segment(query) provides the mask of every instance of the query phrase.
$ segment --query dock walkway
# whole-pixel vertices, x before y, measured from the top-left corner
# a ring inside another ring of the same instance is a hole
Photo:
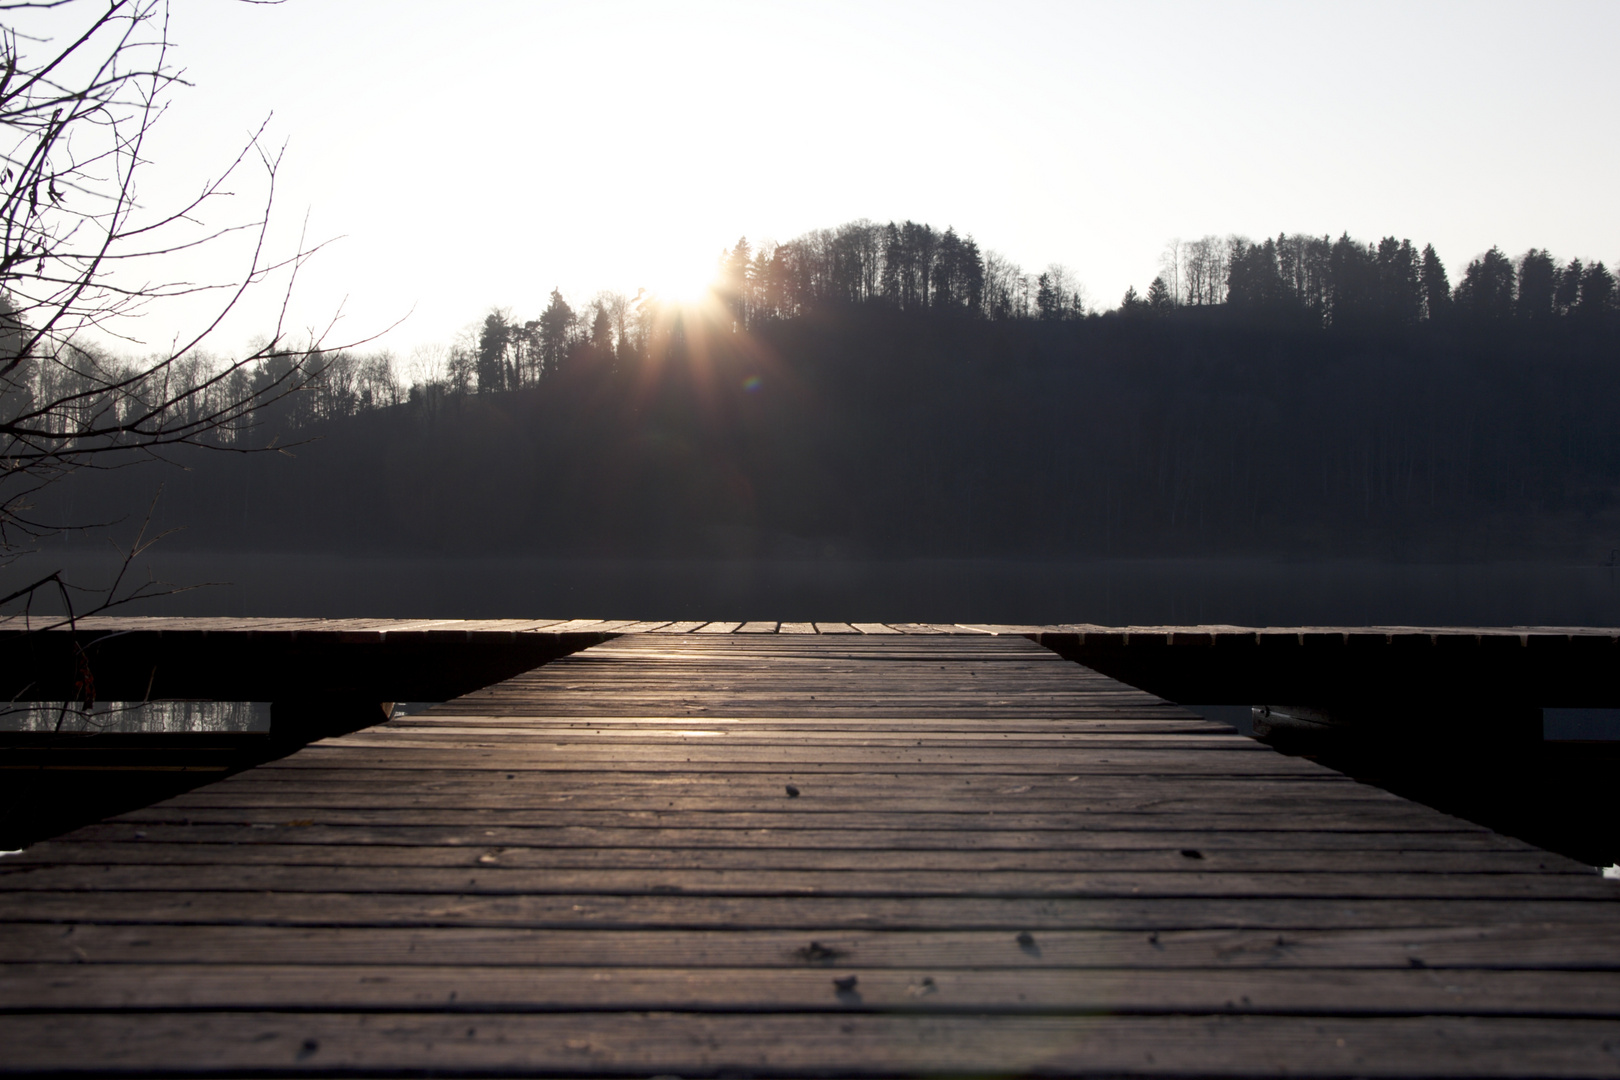
[[[0,1071],[183,1074],[781,1075],[1010,1074],[1620,1075],[1620,886],[1585,867],[1271,750],[1016,636],[712,634],[622,636],[419,714],[311,745],[287,757],[0,860]]]

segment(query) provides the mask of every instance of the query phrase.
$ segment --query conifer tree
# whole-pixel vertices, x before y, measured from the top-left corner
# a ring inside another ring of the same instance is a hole
[[[554,375],[559,371],[568,343],[568,335],[575,322],[575,314],[563,298],[559,289],[553,288],[548,306],[539,318],[539,337],[543,375]]]
[[[1514,264],[1494,246],[1489,251],[1469,263],[1453,295],[1454,302],[1459,312],[1475,319],[1504,319],[1512,316],[1515,299],[1516,274]]]
[[[1548,319],[1555,315],[1560,272],[1549,252],[1531,247],[1520,259],[1518,271],[1518,287],[1514,312],[1519,318],[1537,321]]]
[[[479,334],[476,357],[477,387],[480,393],[493,393],[511,388],[506,363],[506,354],[512,328],[508,322],[506,313],[496,308],[487,315]]]
[[[1420,271],[1420,286],[1424,317],[1431,320],[1443,318],[1450,306],[1451,294],[1447,273],[1433,246],[1429,244],[1423,249]]]

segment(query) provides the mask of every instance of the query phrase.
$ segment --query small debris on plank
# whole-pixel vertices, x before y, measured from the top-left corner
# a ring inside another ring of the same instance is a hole
[[[858,978],[855,974],[846,976],[836,977],[832,980],[838,993],[843,994],[850,993],[854,991],[858,983]]]
[[[1191,848],[1185,848],[1180,850],[1180,854],[1184,857],[1191,859],[1202,859],[1203,855],[1199,850]]]
[[[811,941],[809,945],[796,950],[795,954],[803,960],[815,962],[832,960],[844,955],[843,951],[832,947],[826,946],[817,941]]]
[[[788,797],[793,798],[799,797],[800,791],[796,786],[789,784],[785,789]]]
[[[1016,938],[1018,945],[1025,950],[1032,949],[1035,945],[1035,939],[1033,935],[1026,930],[1019,933]]]
[[[910,984],[907,989],[907,995],[911,997],[921,997],[931,995],[938,992],[938,988],[932,976],[924,976],[920,981]]]

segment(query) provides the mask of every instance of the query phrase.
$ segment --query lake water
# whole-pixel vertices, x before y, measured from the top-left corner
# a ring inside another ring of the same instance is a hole
[[[132,614],[338,617],[713,619],[1050,623],[1300,625],[1543,625],[1620,626],[1620,568],[1537,563],[1407,564],[1346,560],[1312,562],[1259,559],[1121,559],[1060,562],[1001,560],[773,560],[769,561],[378,557],[239,552],[156,551],[142,558],[137,573],[187,590],[124,608]],[[70,550],[27,557],[2,571],[5,591],[54,568],[86,586],[103,585],[114,568],[107,555]]]

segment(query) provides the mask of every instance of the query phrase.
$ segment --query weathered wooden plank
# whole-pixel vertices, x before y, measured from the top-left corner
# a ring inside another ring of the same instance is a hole
[[[454,759],[490,750],[513,754],[513,761],[531,761],[543,767],[631,764],[652,768],[688,761],[714,767],[809,762],[822,769],[837,766],[865,766],[880,770],[889,763],[971,768],[986,756],[973,750],[928,745],[898,746],[865,746],[840,743],[819,746],[726,744],[695,738],[682,742],[650,741],[635,745],[606,747],[598,741],[525,740],[467,736],[439,738],[432,732],[359,733],[351,737],[322,740],[301,751],[312,760],[335,761],[387,756],[402,762],[420,756],[409,751],[425,751]],[[1072,766],[1079,773],[1089,766],[1113,765],[1113,771],[1132,768],[1144,774],[1160,770],[1192,770],[1278,776],[1308,776],[1323,768],[1303,759],[1265,754],[1246,747],[1217,745],[1201,749],[1160,749],[1102,748],[1093,762],[1078,754],[1076,762],[1053,761],[1056,748],[1003,749],[993,755],[995,766],[1013,769],[1020,767],[1056,774]]]
[[[928,740],[1040,737],[1167,735],[1173,736],[1228,735],[1235,733],[1229,725],[1144,712],[1139,715],[1113,715],[1099,711],[1098,715],[1057,720],[1018,719],[1003,722],[981,719],[944,719],[932,721]],[[483,715],[432,709],[391,720],[389,730],[500,729],[505,733],[540,736],[550,733],[568,734],[622,732],[634,736],[644,727],[655,731],[673,726],[686,733],[694,729],[690,717],[646,716],[545,716],[512,712]],[[714,724],[738,733],[763,734],[778,738],[829,740],[848,736],[917,738],[915,721],[861,716],[820,720],[726,716],[713,718]]]
[[[1032,801],[1071,800],[1079,793],[1103,797],[1230,798],[1232,814],[1250,813],[1246,798],[1355,799],[1397,804],[1397,796],[1335,775],[1283,775],[1235,778],[1221,775],[1185,777],[1002,774],[988,769],[974,772],[945,771],[923,774],[914,782],[895,784],[892,778],[855,770],[826,770],[819,773],[818,794],[831,798],[883,794],[879,806],[888,807],[894,798],[943,799],[966,795],[990,804],[1014,798]],[[513,789],[540,798],[561,793],[618,797],[626,795],[675,793],[692,797],[782,795],[781,785],[772,782],[773,770],[715,776],[693,771],[675,774],[624,769],[580,770],[567,774],[527,774],[496,764],[480,769],[357,769],[347,776],[342,769],[305,768],[256,771],[236,774],[183,798],[235,797],[258,793],[358,793],[410,784],[412,791],[471,793]]]
[[[506,866],[494,855],[487,863],[461,867],[232,865],[228,866],[170,864],[161,876],[140,865],[8,866],[0,878],[0,895],[10,898],[40,892],[96,891],[159,892],[397,893],[497,896],[595,895],[600,896],[686,895],[715,897],[1038,898],[1079,899],[1208,897],[1576,899],[1614,901],[1615,886],[1598,876],[1533,872],[1461,873],[1338,872],[1295,870],[1284,872],[1209,871],[1197,869],[1126,871],[1058,871],[990,870],[967,874],[951,869],[900,870],[846,869],[748,870],[591,867],[532,869]]]
[[[528,895],[143,891],[0,891],[0,922],[345,926],[459,926],[479,927],[671,929],[978,930],[1039,934],[1049,930],[1119,930],[1270,929],[1274,931],[1454,926],[1544,922],[1563,932],[1576,925],[1612,926],[1614,919],[1612,900],[1446,898],[1242,897],[904,897],[605,895],[596,893]]]
[[[935,771],[970,769],[977,758],[990,758],[995,767],[1060,775],[1072,764],[1060,759],[1066,748],[1076,757],[1071,775],[1125,771],[1132,775],[1176,775],[1182,770],[1202,773],[1301,778],[1313,776],[1320,767],[1302,759],[1273,757],[1221,745],[1197,748],[1110,746],[1091,748],[1096,760],[1085,762],[1085,746],[1067,748],[1056,742],[985,748],[880,742],[875,745],[846,741],[787,745],[703,737],[695,730],[683,741],[654,738],[644,742],[613,745],[598,739],[502,739],[427,732],[378,735],[350,743],[325,739],[308,747],[311,759],[324,762],[386,757],[399,764],[416,764],[438,752],[463,756],[489,751],[508,753],[513,764],[527,762],[544,768],[607,769],[614,767],[656,769],[691,762],[702,768],[748,768],[810,765],[817,771],[881,770],[890,764],[931,766]]]
[[[171,808],[160,805],[119,815],[115,820],[145,827],[164,823],[194,825],[224,824],[273,827],[295,821],[313,825],[459,826],[494,825],[551,829],[637,827],[663,830],[708,829],[719,831],[771,830],[788,837],[801,830],[907,833],[953,830],[967,844],[973,835],[1015,832],[1139,829],[1192,830],[1209,823],[1210,811],[1150,813],[1139,809],[1093,812],[997,814],[967,810],[954,813],[813,813],[796,810],[719,815],[709,812],[672,809],[573,812],[507,809],[498,814],[484,809],[387,807],[375,809],[305,808],[295,811],[273,808]],[[1467,829],[1420,808],[1375,806],[1295,814],[1284,820],[1222,823],[1225,830],[1238,833],[1246,827],[1269,834],[1306,831],[1405,832],[1435,831],[1449,834]],[[785,773],[788,783],[814,781]]]
[[[1191,976],[1184,970],[1146,969],[1087,971],[997,967],[962,970],[942,956],[937,964],[901,969],[844,965],[837,970],[745,967],[694,969],[538,964],[533,966],[224,964],[16,964],[0,969],[0,1010],[279,1010],[462,1012],[690,1011],[717,1012],[966,1013],[980,1016],[1059,1013],[1301,1015],[1315,1017],[1396,1016],[1620,1017],[1620,971],[1529,971],[1393,969],[1322,970],[1237,968]]]
[[[396,1074],[441,1071],[567,1075],[607,1073],[710,1075],[745,1065],[752,1074],[927,1075],[1083,1074],[1250,1075],[1277,1073],[1324,1076],[1613,1076],[1620,1021],[1509,1018],[1303,1018],[1199,1015],[1187,1017],[1022,1017],[865,1015],[834,1009],[822,1014],[578,1013],[389,1014],[212,1012],[67,1014],[43,1013],[0,1017],[0,1033],[10,1069],[171,1071],[180,1047],[190,1068],[208,1071],[331,1073],[335,1069]]]
[[[863,870],[874,864],[869,848],[727,847],[716,850],[659,844],[551,847],[503,845],[345,844],[338,842],[291,844],[276,840],[236,843],[163,841],[149,837],[141,842],[75,841],[69,838],[39,845],[5,863],[6,877],[29,863],[59,867],[78,865],[254,865],[354,867],[381,866],[500,867],[530,869],[579,869],[605,867],[686,868],[699,861],[708,870]],[[996,871],[1132,872],[1137,871],[1339,872],[1421,874],[1486,874],[1554,872],[1593,876],[1593,868],[1537,850],[1340,850],[1246,849],[1226,846],[1222,837],[1210,837],[1222,846],[1169,843],[1150,848],[980,849],[890,850],[880,860],[887,871],[918,870],[974,874]]]
[[[892,778],[861,771],[822,771],[819,792],[827,796],[880,792],[897,797],[917,797],[922,791],[940,797],[1073,799],[1077,790],[1092,794],[1229,798],[1231,814],[1246,813],[1243,797],[1358,798],[1391,803],[1393,795],[1335,774],[1232,778],[1220,775],[1183,777],[1103,776],[1003,773],[990,768],[968,772],[949,771],[920,774],[915,785],[895,785]],[[497,763],[469,769],[437,769],[428,762],[415,769],[318,768],[257,769],[220,780],[210,792],[366,791],[378,788],[400,789],[401,784],[422,792],[483,790],[523,776],[526,790],[538,797],[561,793],[615,796],[676,791],[683,795],[782,795],[773,770],[715,776],[698,771],[675,773],[609,769],[529,775]]]
[[[291,785],[255,785],[252,790],[204,791],[177,796],[160,804],[172,810],[249,806],[256,809],[373,809],[442,807],[492,810],[560,808],[572,811],[671,810],[725,813],[769,813],[782,810],[784,784],[751,779],[747,783],[763,790],[731,792],[681,789],[669,784],[593,791],[576,784],[536,787],[520,780],[504,780],[433,790],[400,791],[383,785],[325,792],[291,789]],[[1223,813],[1228,805],[1223,795],[1195,790],[1177,796],[1169,785],[1107,788],[1073,784],[1067,794],[1016,795],[994,792],[980,797],[984,813],[1058,813],[1074,810],[1079,803],[1088,811],[1124,812],[1138,809],[1153,813]],[[799,788],[797,813],[962,814],[961,800],[947,795],[889,795],[878,785],[828,784],[819,776],[813,789]],[[1317,812],[1387,805],[1389,800],[1361,794],[1357,789],[1327,786],[1315,796]],[[1261,792],[1254,793],[1232,816],[1236,819],[1262,817],[1298,806],[1298,792]],[[961,796],[973,796],[975,792],[963,787]]]
[[[789,729],[794,745],[823,747],[908,747],[924,745],[974,749],[992,762],[1006,750],[1212,750],[1251,750],[1234,744],[1230,733],[1217,730],[1150,730],[1141,732],[1040,730],[998,731],[989,728],[957,732],[929,732],[925,739],[896,726],[890,729],[840,730]],[[387,739],[387,743],[441,739],[448,745],[513,736],[527,743],[581,747],[600,745],[603,739],[667,740],[711,736],[724,738],[727,747],[750,746],[781,747],[785,731],[752,723],[705,726],[672,718],[638,725],[605,725],[600,729],[489,720],[482,723],[463,723],[460,718],[431,717],[420,721],[408,718],[372,734]]]
[[[436,707],[407,719],[422,725],[455,726],[455,722],[521,721],[515,726],[544,725],[546,720],[589,727],[589,721],[655,724],[679,719],[688,727],[693,706],[698,704],[718,718],[765,727],[782,726],[808,730],[812,725],[794,722],[782,712],[802,710],[814,696],[827,732],[909,729],[917,735],[916,720],[930,718],[906,715],[925,704],[896,693],[863,708],[836,695],[806,694],[799,698],[754,701],[745,691],[732,700],[721,696],[693,695],[689,690],[684,697],[641,695],[612,696],[594,713],[568,709],[576,701],[526,702],[493,696],[457,702],[453,707]],[[940,717],[947,732],[954,726],[979,732],[1032,730],[1057,734],[1091,729],[1100,724],[1152,724],[1169,733],[1232,733],[1232,728],[1185,714],[1152,708],[1120,709],[1101,703],[1084,707],[1052,708],[1033,700],[1003,727],[987,708],[970,706],[958,715]],[[596,689],[579,683],[577,692]],[[625,708],[639,703],[640,709]]]
[[[727,795],[707,796],[650,793],[616,798],[606,795],[531,795],[520,792],[440,793],[340,792],[327,795],[275,794],[232,798],[212,795],[182,796],[161,805],[180,818],[194,810],[238,809],[276,813],[346,811],[430,810],[439,808],[498,812],[543,810],[549,807],[569,812],[568,821],[580,821],[582,812],[623,813],[706,813],[714,815],[775,813],[785,800],[780,783],[776,792],[747,800]],[[1223,813],[1226,804],[1221,799],[1197,797],[1181,798],[1140,793],[1111,795],[1079,794],[1068,800],[996,800],[985,813],[1032,815],[1061,813],[1074,810],[1078,801],[1087,812],[1120,814],[1139,811],[1156,816]],[[881,815],[962,814],[960,803],[937,799],[888,799],[873,807],[879,793],[831,796],[823,791],[802,789],[795,814],[841,814],[837,820],[849,825],[851,815]],[[1290,811],[1298,801],[1290,796],[1256,797],[1233,827],[1265,828],[1269,814]],[[1318,816],[1329,811],[1362,811],[1383,805],[1383,800],[1354,799],[1326,800],[1316,808]],[[715,818],[714,825],[724,826],[726,821]]]
[[[543,716],[558,719],[656,718],[688,721],[695,717],[744,720],[781,715],[784,711],[807,704],[812,695],[796,698],[769,698],[741,695],[731,700],[722,695],[690,695],[684,700],[673,701],[666,697],[619,697],[603,703],[601,709],[591,710],[583,686],[573,699],[531,703],[502,698],[489,698],[459,703],[456,708],[431,713],[437,716],[467,715],[489,719]],[[864,703],[854,698],[844,699],[834,696],[824,703],[818,693],[814,697],[830,722],[848,724],[869,722],[888,727],[895,722],[927,720],[933,705],[919,696]],[[1181,716],[1147,709],[1113,711],[1105,706],[1057,709],[1033,703],[1019,710],[1024,723],[1079,723],[1110,718],[1195,723]],[[955,721],[985,723],[1017,706],[954,702]]]
[[[777,782],[768,790],[751,793],[659,791],[589,792],[522,790],[532,786],[515,780],[458,791],[347,790],[326,793],[297,791],[204,792],[181,795],[160,804],[173,818],[194,811],[237,808],[257,811],[330,810],[457,810],[522,811],[556,809],[574,815],[589,811],[638,813],[673,811],[717,815],[778,813],[790,797],[796,814],[837,814],[847,826],[852,815],[882,815],[963,814],[960,798],[887,796],[877,786],[862,790],[826,791],[818,777],[797,796],[784,796],[785,783]],[[1036,798],[989,795],[982,803],[984,814],[1054,815],[1082,809],[1089,813],[1206,814],[1226,812],[1224,798],[1192,792],[1178,798],[1167,790],[1100,791],[1075,785],[1068,797]],[[1258,792],[1234,815],[1233,828],[1265,827],[1270,814],[1292,811],[1298,804],[1297,794]],[[1348,788],[1341,797],[1325,791],[1317,798],[1314,813],[1366,811],[1387,805],[1387,800],[1362,796]]]
[[[959,831],[943,821],[934,828],[799,829],[665,826],[657,817],[623,826],[511,826],[486,817],[467,826],[384,824],[331,825],[300,819],[223,823],[106,821],[69,833],[73,841],[208,843],[240,844],[271,837],[277,844],[364,844],[380,846],[492,846],[606,848],[663,845],[673,849],[788,848],[795,850],[908,851],[1128,851],[1168,846],[1294,852],[1347,851],[1386,852],[1539,851],[1524,843],[1460,821],[1419,821],[1429,828],[1299,826],[1237,831],[1206,815],[1194,821],[1149,821],[1136,816],[1119,828]]]
[[[566,633],[592,631],[598,631],[609,625],[608,620],[595,619],[575,619],[545,628],[547,632]],[[611,625],[628,625],[627,621]]]
[[[612,756],[575,754],[562,758],[541,753],[511,753],[498,745],[481,749],[445,750],[430,758],[431,746],[400,750],[358,747],[322,748],[304,761],[311,766],[327,769],[346,766],[420,771],[429,760],[442,760],[447,767],[461,769],[488,767],[555,773],[601,772],[612,765]],[[810,754],[792,754],[775,760],[763,754],[732,761],[716,755],[673,753],[661,759],[641,755],[625,770],[648,773],[687,773],[703,770],[713,775],[763,773],[806,776],[849,772],[863,764],[888,775],[932,775],[962,762],[935,761],[904,760],[900,755],[823,763]],[[1313,775],[1309,764],[1236,759],[1236,755],[1225,755],[1226,760],[1177,760],[1167,756],[1156,762],[1056,761],[1049,754],[1045,762],[997,762],[996,773],[1008,776],[1046,777],[1081,776],[1174,776],[1180,773],[1215,777],[1296,778]],[[280,766],[291,771],[301,765],[284,761]]]
[[[1126,930],[1045,930],[1024,945],[1013,931],[830,930],[813,925],[783,930],[567,930],[478,928],[449,926],[413,927],[0,923],[0,963],[106,964],[277,964],[296,957],[300,964],[542,966],[807,969],[949,968],[954,969],[1293,969],[1620,970],[1620,930],[1613,925],[1537,923],[1329,930],[1318,929]]]

